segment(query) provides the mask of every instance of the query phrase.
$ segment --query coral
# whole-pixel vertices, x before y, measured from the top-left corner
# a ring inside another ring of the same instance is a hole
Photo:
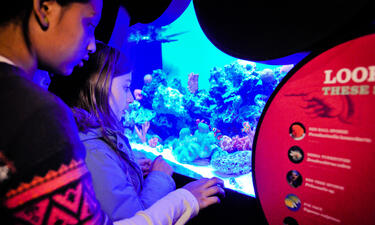
[[[247,121],[243,123],[243,127],[244,127],[242,131],[243,133],[244,131],[247,135],[249,143],[249,148],[253,149],[252,148],[253,142],[255,134],[256,128],[255,126],[251,126],[249,122],[247,122]]]
[[[151,121],[156,115],[157,114],[153,111],[145,108],[141,105],[139,101],[135,100],[133,103],[129,104],[129,109],[130,113],[126,119],[125,117],[125,123],[132,123],[139,124],[143,124],[148,121]]]
[[[251,150],[252,143],[248,136],[243,137],[239,137],[237,134],[236,136],[232,138],[233,144],[233,148],[239,151],[250,150]]]
[[[228,136],[224,135],[220,140],[220,146],[224,151],[229,152],[233,152],[234,150],[233,143],[232,139]]]
[[[253,101],[255,94],[261,92],[261,89],[262,83],[260,79],[260,78],[254,75],[249,75],[251,76],[247,76],[244,80],[243,79],[241,85],[238,90],[238,92],[237,94],[243,97],[243,102],[247,102],[248,105],[253,104]]]
[[[190,129],[188,128],[184,128],[180,130],[179,137],[182,139],[189,138],[191,136]]]
[[[217,157],[212,159],[210,163],[211,163],[212,167],[221,173],[228,175],[237,175],[235,176],[246,174],[251,172],[251,151],[240,151],[238,152],[232,153],[221,157]]]
[[[242,99],[240,95],[234,95],[231,97],[229,97],[224,100],[224,103],[228,105],[229,104],[231,104],[232,107],[230,108],[236,109],[240,108],[239,107],[242,103]]]
[[[211,132],[212,131],[214,135],[215,138],[216,136],[217,140],[220,140],[222,137],[221,131],[220,130],[216,128],[211,126],[207,120],[206,122],[203,118],[202,120],[198,119],[197,118],[196,122],[198,129],[200,126],[204,126],[199,124],[202,123],[203,123],[207,124]]]
[[[199,151],[199,145],[194,142],[189,128],[184,128],[180,130],[179,139],[175,140],[172,144],[173,148],[172,154],[173,154],[177,161],[184,163],[192,162],[193,161],[198,158],[198,156],[196,152]]]
[[[157,152],[162,153],[163,151],[164,150],[162,145],[157,145],[156,148]]]
[[[151,121],[159,127],[163,127],[172,128],[173,126],[173,125],[168,118],[167,115],[161,114],[157,114],[157,116]]]
[[[225,71],[218,67],[213,67],[210,71],[210,76],[209,80],[211,87],[212,85],[214,86],[219,85],[225,81],[225,77],[226,77]]]
[[[209,125],[208,124],[204,122],[204,119],[202,122],[198,123],[198,130],[196,132],[200,133],[205,134],[209,133],[210,129]]]
[[[225,98],[232,95],[236,90],[235,90],[231,81],[227,79],[227,75],[226,75],[225,71],[220,68],[214,67],[210,72],[210,79],[209,77],[210,88],[209,92],[211,97],[218,103],[221,103],[223,100]]]
[[[243,122],[242,126],[243,124],[243,129],[242,127],[241,131],[247,133],[251,130],[251,127],[248,121],[244,121],[246,122]]]
[[[190,73],[189,75],[188,73],[188,89],[190,92],[190,93],[194,94],[198,89],[198,82],[199,74]]]
[[[255,73],[256,67],[256,63],[254,62],[243,60],[240,59],[236,61],[237,63],[246,69],[245,76],[247,75],[251,75],[254,71]]]
[[[236,61],[232,63],[224,66],[224,70],[227,75],[226,77],[231,81],[234,87],[236,87],[240,86],[241,82],[248,73],[247,69]]]
[[[258,121],[260,116],[263,109],[256,105],[248,105],[241,107],[239,111],[239,116],[242,121],[248,121],[251,127],[256,127]]]
[[[264,69],[264,70],[259,72],[259,76],[262,81],[262,86],[261,84],[260,90],[257,91],[257,94],[262,94],[268,96],[270,96],[273,91],[277,85],[280,81],[282,77],[282,76],[278,70],[275,71],[270,69]]]
[[[197,128],[199,128],[199,126],[203,126],[198,124],[203,123],[204,123],[208,125],[210,129],[210,126],[207,121],[206,122],[203,118],[202,120],[200,119],[196,119]]]
[[[255,71],[256,67],[255,63],[238,60],[222,69],[218,68],[213,68],[211,71],[209,92],[211,97],[214,98],[214,108],[212,108],[210,120],[214,127],[220,127],[222,133],[228,136],[231,136],[239,133],[242,127],[241,126],[243,121],[250,121],[251,123],[256,125],[262,109],[255,105],[254,98],[258,93],[263,93],[270,85],[263,87],[263,83],[259,76],[260,72]]]
[[[209,158],[213,152],[219,150],[219,148],[216,144],[217,140],[207,124],[203,123],[199,123],[198,128],[192,136],[190,133],[190,128],[182,128],[179,135],[179,139],[174,142],[173,145],[174,150],[172,152],[175,157],[177,161],[185,163],[191,162],[197,159],[202,158]]]
[[[152,82],[152,75],[150,74],[146,74],[144,77],[144,83],[147,84]]]
[[[263,84],[272,83],[275,81],[275,76],[274,72],[270,69],[264,69],[264,70],[260,72],[260,79],[262,80]]]
[[[200,159],[201,158],[206,158],[210,157],[214,150],[215,150],[219,147],[216,144],[217,140],[215,137],[214,133],[210,130],[209,125],[208,125],[204,123],[199,123],[198,126],[198,130],[196,130],[193,136],[195,138],[195,142],[199,144],[201,147],[197,153]]]
[[[156,112],[164,114],[170,114],[179,116],[183,116],[187,113],[184,107],[183,102],[183,95],[176,89],[175,89],[161,85],[161,86],[158,87],[156,92],[152,103],[152,107]]]
[[[161,70],[154,70],[152,74],[151,75],[149,74],[144,77],[145,80],[145,84],[142,89],[142,93],[143,97],[144,97],[143,102],[144,107],[151,109],[152,109],[152,105],[155,93],[159,86],[167,86],[166,74]]]
[[[215,106],[215,101],[209,94],[206,90],[200,90],[194,94],[189,94],[190,92],[184,96],[184,103],[185,107],[188,111],[190,116],[193,118],[199,117],[202,118],[207,118],[211,117],[211,112],[215,111],[216,105]]]
[[[263,109],[267,101],[268,97],[268,96],[262,94],[258,94],[254,97],[254,101],[256,105]]]
[[[135,89],[134,91],[134,95],[135,99],[139,101],[143,99],[142,90],[138,89]]]
[[[159,138],[158,137],[154,137],[148,140],[148,145],[153,148],[154,148],[158,145],[159,141]]]
[[[284,76],[295,66],[292,64],[288,64],[290,65],[285,65],[281,66],[279,70],[280,74],[283,74]]]
[[[213,133],[214,131],[214,136],[217,137],[218,141],[219,140],[224,136],[222,135],[220,130],[216,128],[212,128]]]
[[[217,158],[225,157],[230,154],[226,151],[220,150],[221,149],[217,150],[213,153],[211,157],[211,161]]]
[[[276,86],[291,67],[257,70],[255,63],[242,60],[238,60],[221,68],[215,67],[210,70],[209,87],[198,87],[199,74],[189,73],[188,85],[182,85],[178,74],[173,74],[173,69],[168,74],[168,79],[165,71],[155,70],[144,77],[144,85],[140,94],[142,95],[141,106],[137,103],[132,107],[139,111],[137,115],[132,116],[138,125],[150,120],[151,125],[147,143],[157,151],[162,153],[164,149],[172,149],[172,154],[178,162],[205,165],[210,162],[211,167],[216,170],[217,174],[231,177],[230,184],[236,188],[241,189],[240,182],[233,177],[251,173],[251,153],[255,130],[263,109],[270,95]],[[131,140],[138,140],[137,133],[133,132]],[[146,120],[145,111],[151,118]],[[157,139],[153,134],[158,135]],[[163,139],[163,144],[159,143]]]
[[[173,78],[172,80],[168,82],[168,86],[174,89],[177,89],[181,94],[185,95],[187,91],[186,90],[182,85],[181,82],[182,81],[176,78]]]
[[[140,127],[142,127],[141,130],[135,125],[135,127],[134,127],[136,132],[142,143],[145,143],[146,141],[146,136],[150,126],[150,122],[148,121],[147,121]]]
[[[240,137],[237,135],[231,138],[228,136],[224,135],[220,140],[220,145],[221,149],[225,151],[230,153],[236,151],[252,150],[253,133],[248,134],[250,135],[244,137]]]
[[[264,106],[268,98],[278,83],[282,78],[284,73],[288,68],[284,68],[256,70],[256,63],[243,60],[236,60],[236,61],[221,68],[217,67],[212,68],[210,72],[209,85],[208,89],[198,89],[198,75],[193,73],[189,74],[188,87],[182,87],[181,82],[173,73],[169,77],[176,77],[168,81],[166,73],[161,70],[154,70],[152,74],[146,80],[141,94],[143,95],[142,103],[143,107],[154,110],[156,115],[151,121],[153,126],[151,129],[161,137],[165,139],[171,136],[178,137],[178,131],[184,127],[188,127],[192,130],[196,128],[195,119],[200,118],[208,121],[211,127],[220,128],[214,131],[210,127],[210,132],[213,132],[217,139],[223,135],[230,137],[240,134],[243,128],[242,123],[246,121],[252,128],[256,127]],[[237,136],[236,143],[240,150],[251,148],[252,141],[246,144],[239,144],[246,141]],[[246,132],[249,140],[252,140],[252,136]],[[234,147],[233,151],[239,150]]]

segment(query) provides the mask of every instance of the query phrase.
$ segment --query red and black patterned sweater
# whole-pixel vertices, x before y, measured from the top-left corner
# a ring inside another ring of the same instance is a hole
[[[108,223],[107,218],[102,212],[93,192],[90,175],[84,164],[85,150],[79,139],[77,129],[69,108],[57,97],[39,87],[23,76],[23,72],[17,68],[4,63],[0,63],[0,189],[1,207],[0,212],[1,224],[99,224]]]

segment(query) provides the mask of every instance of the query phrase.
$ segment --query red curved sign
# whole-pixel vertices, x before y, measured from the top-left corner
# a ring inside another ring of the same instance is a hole
[[[255,185],[259,199],[269,224],[297,224],[301,225],[322,224],[375,224],[375,193],[374,189],[375,181],[375,34],[370,34],[339,45],[317,56],[303,65],[278,88],[278,92],[274,95],[261,119],[254,150],[254,167]]]

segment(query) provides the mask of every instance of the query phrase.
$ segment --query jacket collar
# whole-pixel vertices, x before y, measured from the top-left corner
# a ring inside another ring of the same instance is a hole
[[[132,155],[131,147],[128,138],[122,134],[121,133],[121,132],[110,129],[107,129],[108,137],[113,143],[116,143],[117,149],[118,150],[124,153],[129,156],[132,160],[135,160],[134,155],[133,153]],[[104,135],[102,133],[102,129],[103,128],[100,127],[96,128],[91,128],[86,131],[88,132],[80,132],[79,134],[81,142],[94,139],[103,139]]]

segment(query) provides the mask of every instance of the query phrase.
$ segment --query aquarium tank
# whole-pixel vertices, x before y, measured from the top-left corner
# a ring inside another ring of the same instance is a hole
[[[234,58],[218,50],[205,36],[198,23],[192,2],[181,16],[171,23],[165,26],[149,25],[134,25],[128,34],[129,53],[134,62],[133,80],[132,85],[135,101],[131,104],[129,112],[124,115],[123,124],[127,127],[126,133],[136,154],[140,157],[154,158],[160,154],[169,162],[176,172],[193,178],[210,177],[216,176],[224,180],[226,187],[244,194],[255,197],[251,171],[251,161],[253,138],[258,121],[267,100],[276,87],[293,65],[268,65]]]

